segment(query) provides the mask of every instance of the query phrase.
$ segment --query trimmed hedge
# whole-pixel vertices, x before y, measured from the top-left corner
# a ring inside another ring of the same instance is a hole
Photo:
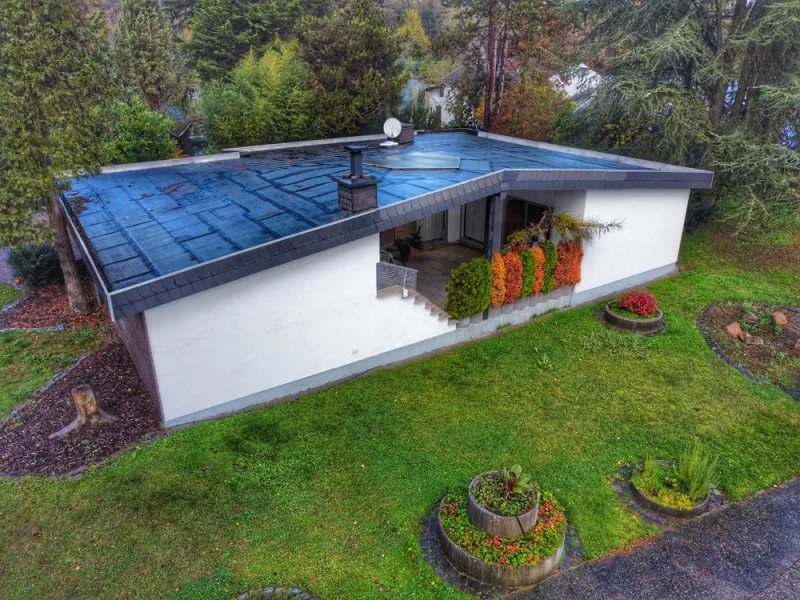
[[[452,271],[446,290],[448,295],[445,311],[454,318],[460,320],[485,311],[489,306],[491,297],[493,276],[492,267],[488,260],[484,258],[476,258],[469,262],[461,265]]]
[[[522,263],[523,270],[522,275],[522,286],[520,294],[520,298],[524,298],[531,295],[534,285],[535,280],[536,260],[531,249],[524,246],[519,252],[519,257]]]
[[[546,294],[550,292],[554,289],[555,282],[554,277],[558,261],[558,255],[556,246],[550,239],[542,245],[542,249],[545,258],[544,269],[544,283],[542,291]]]
[[[493,254],[491,266],[493,273],[493,277],[491,295],[491,307],[498,307],[504,304],[506,292],[506,283],[505,285],[506,272],[505,263],[501,254],[497,253]]]
[[[532,295],[536,295],[540,293],[544,286],[545,260],[545,256],[541,247],[537,246],[532,249],[535,262],[535,266],[534,283],[532,291]]]
[[[575,285],[581,281],[581,265],[584,253],[582,244],[578,241],[560,241],[557,246],[558,259],[554,277],[554,287],[559,288],[566,285]]]
[[[38,244],[28,243],[23,246],[10,248],[7,260],[14,276],[27,286],[36,287],[62,283],[63,277],[55,245],[50,243],[42,243]]]
[[[503,257],[506,271],[505,285],[506,289],[505,302],[507,304],[515,302],[519,298],[522,287],[523,267],[521,260],[516,252],[510,252]]]

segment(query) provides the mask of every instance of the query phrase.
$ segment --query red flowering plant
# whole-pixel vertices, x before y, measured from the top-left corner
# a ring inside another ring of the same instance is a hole
[[[467,508],[468,504],[466,488],[450,493],[443,499],[439,514],[441,524],[450,539],[470,554],[481,560],[513,567],[522,566],[533,566],[553,555],[562,542],[567,523],[565,513],[552,494],[546,491],[542,494],[536,526],[526,534],[512,540],[508,540],[489,535],[471,524]]]
[[[651,317],[657,313],[656,299],[652,293],[645,291],[637,290],[623,294],[617,303],[618,307],[641,317]]]

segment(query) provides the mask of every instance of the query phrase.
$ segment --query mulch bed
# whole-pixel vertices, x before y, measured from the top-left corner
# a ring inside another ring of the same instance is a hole
[[[54,285],[37,288],[30,291],[30,295],[12,308],[0,314],[0,329],[15,328],[45,328],[62,326],[66,328],[103,328],[107,322],[107,312],[104,306],[96,304],[94,285],[91,278],[87,277],[82,281],[84,293],[90,305],[90,313],[83,315],[75,315],[71,313],[64,285]]]
[[[777,334],[772,324],[756,326],[750,333],[763,338],[764,345],[748,345],[729,335],[725,329],[728,324],[741,320],[742,314],[742,302],[721,302],[709,306],[701,314],[697,322],[701,332],[713,350],[726,362],[754,381],[771,381],[795,399],[800,401],[800,352],[793,349],[800,336],[800,307],[771,305],[755,303],[756,310],[781,311],[787,316],[788,324]]]
[[[150,433],[160,429],[159,416],[123,344],[112,343],[93,353],[51,386],[36,396],[0,429],[0,474],[11,476],[38,475],[67,475],[103,460]],[[84,428],[69,434],[62,439],[48,439],[49,435],[59,430],[74,419],[75,413],[71,398],[71,389],[80,384],[89,384],[105,410],[119,419],[115,422]]]

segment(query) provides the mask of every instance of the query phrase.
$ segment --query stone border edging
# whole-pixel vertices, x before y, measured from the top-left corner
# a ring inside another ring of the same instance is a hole
[[[491,536],[495,536],[506,539],[513,539],[525,534],[536,525],[541,495],[537,490],[536,507],[518,515],[510,516],[498,514],[479,504],[475,498],[472,490],[481,478],[487,475],[498,473],[497,471],[490,471],[476,476],[471,482],[468,489],[468,514],[473,525],[477,528]]]
[[[800,401],[800,386],[795,389],[791,389],[779,382],[775,382],[765,377],[759,376],[752,373],[745,367],[732,360],[725,352],[720,345],[716,343],[710,333],[707,326],[708,313],[716,307],[729,303],[740,303],[743,301],[737,300],[728,300],[714,303],[705,307],[697,318],[697,323],[698,329],[709,347],[727,364],[752,381],[759,383],[767,382],[774,385],[787,394],[796,401]],[[760,302],[758,303],[768,305],[776,309],[784,309],[794,311],[800,311],[800,306],[766,303]]]
[[[664,322],[664,312],[659,308],[657,308],[657,316],[646,319],[635,319],[624,317],[612,311],[610,305],[616,300],[612,300],[605,305],[603,313],[604,321],[611,326],[623,331],[634,333],[639,333],[645,335],[651,335],[660,333],[663,328]]]
[[[269,599],[275,597],[279,594],[287,593],[298,600],[321,600],[316,596],[314,596],[307,592],[305,592],[298,588],[276,587],[268,587],[261,590],[253,590],[243,593],[236,597],[236,600],[247,600],[253,596],[251,595],[255,592],[258,597]]]

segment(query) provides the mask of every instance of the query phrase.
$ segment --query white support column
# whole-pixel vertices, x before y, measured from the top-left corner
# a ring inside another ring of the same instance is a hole
[[[447,241],[450,243],[454,243],[459,241],[463,235],[462,228],[463,221],[462,216],[462,206],[458,206],[447,211]]]

